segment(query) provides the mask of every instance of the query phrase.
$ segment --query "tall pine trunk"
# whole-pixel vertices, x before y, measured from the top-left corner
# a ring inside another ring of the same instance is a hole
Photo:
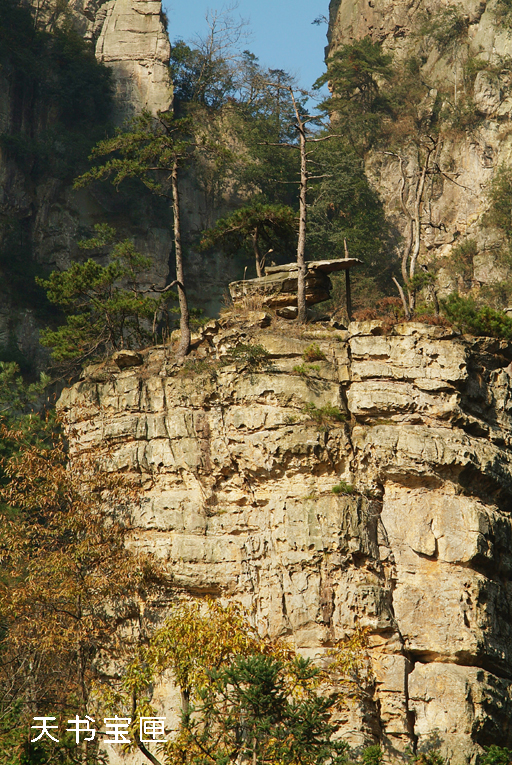
[[[292,87],[289,88],[296,117],[296,127],[299,133],[300,165],[299,210],[299,225],[297,249],[298,282],[297,295],[297,309],[298,307],[297,320],[300,323],[306,323],[307,314],[306,303],[306,267],[305,256],[306,234],[307,210],[307,189],[308,175],[307,171],[306,130],[306,124],[301,117],[297,103],[294,94]]]
[[[179,199],[178,176],[178,158],[175,157],[171,173],[173,208],[175,249],[176,263],[176,277],[177,283],[180,314],[180,339],[177,351],[177,358],[182,359],[189,353],[191,337],[190,328],[190,321],[188,305],[184,284],[183,256],[181,242],[180,205]]]
[[[307,211],[306,197],[307,191],[306,137],[303,124],[300,124],[300,146],[301,168],[299,200],[299,226],[297,250],[298,281],[297,302],[298,311],[297,320],[300,323],[305,323],[307,318],[306,295],[306,269],[305,254]]]
[[[256,226],[252,234],[252,238],[253,250],[255,258],[255,262],[257,277],[261,278],[265,275],[264,270],[264,266],[263,261],[259,247],[258,241],[259,233],[259,228],[260,227]]]

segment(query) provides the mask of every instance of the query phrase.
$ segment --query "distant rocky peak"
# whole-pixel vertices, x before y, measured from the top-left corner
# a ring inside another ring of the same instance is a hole
[[[172,84],[169,73],[170,44],[163,18],[162,5],[159,0],[70,0],[69,6],[75,26],[82,35],[94,42],[97,59],[113,69],[115,88],[115,104],[114,121],[120,124],[143,109],[147,109],[153,113],[169,110],[172,106]]]

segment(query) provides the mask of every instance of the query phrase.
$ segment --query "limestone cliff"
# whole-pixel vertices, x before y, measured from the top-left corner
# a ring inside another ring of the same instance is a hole
[[[115,83],[115,120],[120,124],[143,109],[147,109],[153,113],[169,110],[172,106],[172,86],[168,65],[170,50],[169,40],[163,20],[162,6],[160,0],[70,0],[69,6],[76,26],[84,36],[94,42],[96,57],[112,69]]]
[[[196,342],[196,359],[183,368],[176,367],[167,348],[149,349],[122,370],[113,360],[87,370],[82,380],[62,395],[59,406],[69,428],[72,452],[87,450],[104,453],[111,469],[132,475],[142,486],[141,498],[132,509],[131,543],[157,557],[173,577],[174,593],[235,599],[249,608],[261,632],[289,637],[303,653],[318,658],[358,624],[369,628],[373,677],[350,701],[339,723],[344,736],[354,745],[379,742],[392,757],[411,747],[421,750],[440,747],[453,763],[473,762],[483,746],[495,743],[511,747],[512,680],[511,497],[512,382],[509,375],[512,347],[502,342],[456,336],[444,328],[408,323],[387,331],[379,322],[352,323],[347,332],[326,327],[293,335],[259,315],[212,322]],[[302,354],[311,343],[316,343],[326,358],[304,367]],[[246,345],[261,345],[268,353],[253,364]],[[233,350],[242,343],[246,361],[234,361]],[[157,695],[165,709],[172,697],[160,689]],[[337,408],[345,421],[332,416]]]
[[[496,232],[482,224],[482,216],[488,205],[487,193],[495,171],[503,164],[509,166],[512,155],[512,139],[510,128],[512,106],[510,57],[512,53],[511,30],[501,17],[499,0],[466,0],[459,2],[443,0],[331,0],[327,55],[332,54],[339,46],[367,36],[382,43],[385,50],[393,53],[395,62],[400,67],[405,59],[413,55],[420,61],[419,79],[434,89],[438,97],[450,100],[454,109],[464,101],[473,116],[467,125],[445,131],[436,161],[442,174],[436,177],[435,189],[424,202],[422,258],[449,255],[455,242],[465,237],[476,240],[478,252],[474,262],[474,278],[477,283],[491,283],[505,274],[495,265],[495,253],[500,240]],[[367,159],[367,170],[382,195],[388,212],[400,231],[404,225],[397,213],[399,206],[400,169],[397,161],[378,151]],[[425,20],[437,22],[451,8],[463,30],[458,40],[455,32],[450,45],[444,45],[425,34]],[[414,155],[404,147],[403,152],[407,159],[407,176],[411,194],[416,170]],[[472,66],[474,70],[472,77],[468,73]]]

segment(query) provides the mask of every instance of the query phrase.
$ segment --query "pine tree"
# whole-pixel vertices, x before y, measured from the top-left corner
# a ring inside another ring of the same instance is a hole
[[[203,232],[201,243],[203,249],[218,246],[228,252],[235,252],[242,248],[249,248],[253,251],[257,278],[264,275],[266,255],[262,250],[263,242],[268,253],[272,250],[288,250],[293,249],[293,241],[295,237],[296,223],[296,215],[290,207],[276,204],[272,205],[259,202],[253,202],[218,220],[214,227]]]
[[[177,286],[180,312],[180,341],[177,351],[177,358],[184,358],[190,351],[190,315],[186,293],[181,231],[181,216],[179,186],[179,174],[181,166],[189,160],[193,149],[193,139],[190,119],[178,119],[168,113],[160,113],[155,118],[147,111],[134,120],[128,131],[119,133],[113,138],[100,142],[93,151],[92,158],[109,157],[104,163],[96,166],[76,180],[75,186],[79,187],[95,181],[109,179],[116,187],[129,178],[137,178],[152,192],[169,200],[172,206],[174,225],[173,229],[176,261],[176,278],[166,289]]]
[[[37,278],[37,283],[46,289],[49,301],[59,306],[66,315],[66,323],[56,329],[47,328],[40,333],[41,343],[52,349],[52,358],[69,370],[73,370],[85,360],[103,358],[122,348],[142,348],[155,338],[157,324],[167,313],[167,304],[170,298],[168,290],[159,296],[149,296],[139,287],[140,275],[150,267],[152,260],[138,253],[130,240],[116,242],[115,230],[105,225],[98,225],[95,238],[79,243],[85,249],[95,249],[103,254],[110,249],[110,262],[105,267],[90,257],[85,263],[74,262],[65,272],[54,271],[48,279]]]

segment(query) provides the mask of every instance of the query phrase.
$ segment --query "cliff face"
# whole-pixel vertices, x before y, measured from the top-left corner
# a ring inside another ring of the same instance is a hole
[[[353,745],[378,742],[393,756],[415,746],[419,751],[438,746],[455,763],[471,762],[485,744],[511,745],[512,680],[511,497],[512,486],[510,346],[493,341],[455,337],[446,329],[417,324],[397,325],[387,336],[378,322],[352,323],[347,331],[319,330],[292,337],[278,328],[261,329],[262,316],[215,323],[206,328],[194,364],[179,371],[164,348],[147,350],[141,364],[120,370],[113,361],[88,370],[82,381],[63,393],[59,406],[69,427],[72,452],[90,450],[104,454],[112,470],[130,474],[143,486],[140,501],[132,509],[132,544],[156,556],[172,576],[176,593],[236,599],[250,609],[261,632],[289,637],[305,655],[319,657],[358,624],[368,627],[373,678],[350,699],[340,719],[341,731]],[[269,356],[257,365],[233,361],[229,354],[239,343],[263,345]],[[314,341],[326,356],[312,368],[301,369],[303,352]],[[333,493],[332,488],[344,481],[353,493]],[[332,406],[345,414],[345,422],[334,419]],[[171,697],[159,690],[165,708]]]
[[[71,0],[70,7],[75,24],[85,38],[94,41],[97,59],[112,68],[115,87],[115,120],[120,124],[126,119],[146,108],[153,113],[170,110],[172,103],[172,87],[168,66],[170,47],[168,36],[164,25],[161,3],[157,0]]]
[[[74,150],[64,146],[55,132],[55,116],[40,95],[27,85],[23,77],[14,77],[8,66],[0,72],[0,133],[14,138],[22,148],[21,160],[0,146],[0,245],[9,248],[5,233],[15,228],[29,258],[46,267],[64,269],[79,255],[77,242],[92,233],[93,224],[107,220],[118,229],[121,235],[133,237],[140,250],[154,257],[154,269],[147,276],[148,283],[164,284],[169,268],[169,255],[171,248],[170,213],[157,208],[149,197],[128,201],[103,187],[76,191],[72,189],[73,176],[79,174],[80,167],[61,173],[55,166],[66,162],[63,152]],[[110,118],[118,125],[145,107],[153,112],[170,109],[172,102],[172,89],[168,67],[170,47],[162,16],[161,3],[153,0],[71,0],[62,13],[70,20],[77,31],[94,44],[97,58],[112,69],[114,89],[113,113]],[[35,362],[35,367],[44,368],[47,355],[38,344],[38,331],[41,321],[29,303],[21,309],[14,296],[0,287],[3,292],[0,311],[0,349],[15,346],[25,358]],[[37,22],[40,28],[55,27],[56,3],[41,5]],[[50,159],[25,160],[22,151],[30,152],[34,146],[42,146]],[[33,289],[33,274],[26,275],[28,291]],[[77,127],[73,124],[67,127],[72,131]],[[76,141],[85,140],[80,134]]]
[[[66,164],[66,151],[73,152],[55,136],[55,116],[42,98],[37,98],[22,78],[16,79],[8,67],[0,69],[0,135],[13,136],[16,146],[22,146],[21,161],[0,144],[0,276],[2,272],[2,249],[11,260],[6,232],[16,228],[24,250],[23,257],[49,269],[67,269],[74,260],[84,258],[76,243],[92,234],[94,224],[107,222],[118,230],[121,237],[131,237],[141,252],[152,257],[154,265],[145,282],[163,287],[173,265],[170,259],[173,248],[171,208],[139,188],[136,193],[121,187],[120,195],[106,183],[78,190],[72,188],[73,178],[88,168],[83,151],[78,165],[71,163],[64,174],[56,172],[55,164]],[[168,67],[170,48],[161,2],[157,0],[71,0],[66,4],[50,2],[37,4],[37,23],[40,28],[55,29],[64,17],[86,39],[93,44],[96,58],[111,69],[114,89],[111,119],[118,126],[145,108],[154,113],[172,108],[172,86]],[[29,300],[18,300],[5,285],[0,284],[0,355],[14,348],[40,371],[47,365],[47,354],[38,343],[39,328],[48,322],[38,316]],[[218,311],[220,299],[229,281],[240,276],[244,266],[221,254],[211,256],[191,252],[186,265],[190,299],[213,314]],[[211,223],[212,212],[192,177],[181,177],[183,242],[187,247],[197,233]],[[22,287],[22,296],[33,287],[33,275],[21,264],[27,284]],[[77,143],[89,140],[91,145],[105,136],[105,127],[92,139],[79,134]],[[30,159],[32,147],[44,147],[43,159]],[[72,137],[77,125],[71,124],[66,126]],[[76,71],[81,62],[74,62]]]
[[[382,43],[384,50],[392,53],[399,68],[408,57],[415,56],[420,62],[419,79],[433,89],[430,94],[451,102],[452,113],[461,108],[470,110],[473,115],[463,126],[445,129],[436,160],[442,173],[437,175],[431,191],[424,196],[422,257],[449,255],[455,242],[464,236],[476,240],[478,252],[474,260],[474,277],[477,282],[489,283],[505,276],[495,262],[495,251],[500,242],[496,232],[482,224],[482,216],[488,206],[487,193],[495,171],[503,164],[509,166],[512,155],[510,120],[512,113],[510,27],[500,19],[500,6],[496,0],[467,0],[457,3],[446,0],[331,0],[327,56],[341,46],[366,36]],[[400,207],[398,193],[401,177],[398,161],[385,156],[384,152],[376,152],[367,159],[367,169],[373,182],[382,195],[387,211],[399,230],[403,230],[404,224],[396,212]],[[450,9],[457,15],[464,30],[457,41],[456,33],[450,43],[437,41],[425,32],[425,19],[437,24],[447,22],[448,16],[442,17]],[[404,145],[402,152],[406,159],[406,175],[411,201],[417,168],[414,153]],[[475,74],[468,75],[472,66]]]

